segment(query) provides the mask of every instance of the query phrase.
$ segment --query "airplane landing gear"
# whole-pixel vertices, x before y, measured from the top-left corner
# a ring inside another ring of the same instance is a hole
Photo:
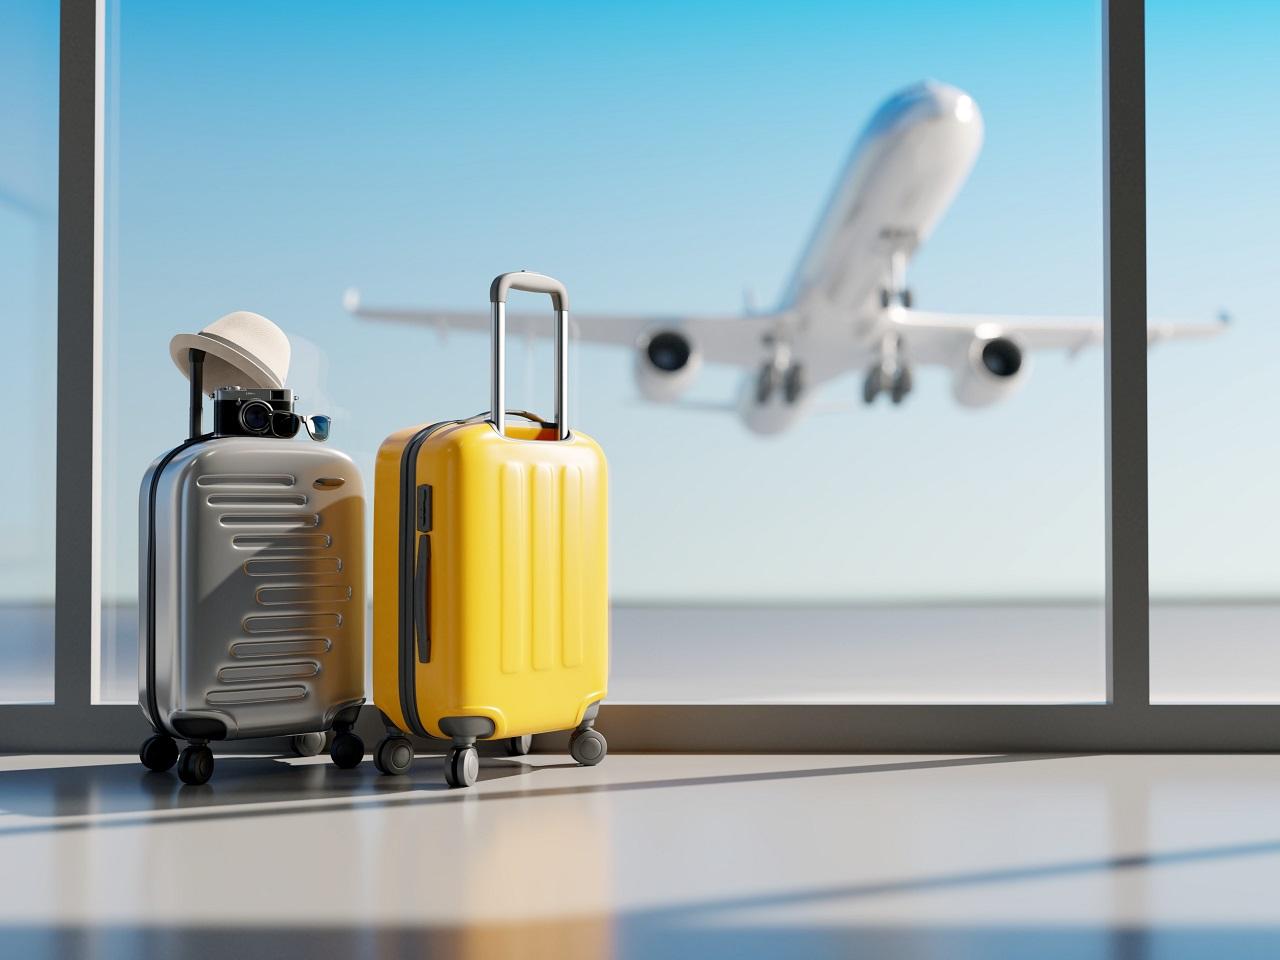
[[[913,383],[910,369],[902,359],[901,342],[898,334],[888,333],[881,343],[880,360],[869,369],[864,380],[862,394],[864,403],[871,405],[880,393],[886,393],[894,405],[900,404],[912,390]]]
[[[780,378],[778,368],[773,363],[766,363],[761,369],[756,381],[756,404],[763,406],[769,402],[777,386]]]
[[[864,380],[862,394],[863,400],[866,405],[871,405],[884,388],[885,375],[880,365],[875,365],[869,369]]]
[[[776,391],[781,389],[783,399],[788,405],[795,404],[801,397],[805,388],[803,370],[800,365],[792,363],[781,365],[771,362],[763,365],[756,381],[755,399],[758,405],[763,406],[771,402]]]
[[[804,380],[802,368],[797,364],[792,364],[787,370],[783,379],[783,396],[788,405],[796,403],[800,398],[804,389]]]
[[[913,305],[913,296],[912,291],[908,288],[903,288],[896,291],[892,291],[887,288],[882,288],[880,292],[880,304],[883,309],[887,309],[892,303],[896,302],[906,309],[910,309]]]
[[[906,281],[906,268],[908,252],[915,247],[914,237],[900,237],[904,245],[892,250],[889,257],[889,264],[884,286],[880,289],[880,307],[886,310],[895,303],[906,309],[911,309],[913,305],[913,294]]]
[[[899,405],[912,390],[912,380],[910,370],[905,367],[901,367],[894,372],[889,389],[890,401],[895,405]]]
[[[885,370],[882,365],[875,365],[869,369],[864,380],[862,395],[865,404],[871,405],[881,393],[887,394],[894,405],[900,404],[912,390],[912,377],[909,369],[901,367],[891,371]]]

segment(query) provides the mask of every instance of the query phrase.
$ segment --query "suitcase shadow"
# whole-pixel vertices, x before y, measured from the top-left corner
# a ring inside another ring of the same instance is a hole
[[[409,793],[446,792],[443,756],[419,756],[406,776],[389,777],[379,774],[368,757],[355,770],[339,770],[325,758],[286,761],[272,756],[217,756],[213,780],[202,786],[183,785],[174,772],[158,773],[148,771],[137,762],[97,763],[0,772],[0,836],[27,831],[28,825],[3,823],[3,814],[59,820],[82,817],[84,827],[110,824],[110,820],[94,821],[93,817],[202,810],[264,804],[293,806],[314,801],[349,801],[353,807]],[[512,759],[487,756],[482,759],[479,780],[484,782],[531,774],[537,767]]]

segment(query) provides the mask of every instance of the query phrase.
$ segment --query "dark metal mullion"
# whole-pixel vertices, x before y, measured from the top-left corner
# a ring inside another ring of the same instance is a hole
[[[1149,704],[1149,631],[1146,235],[1145,86],[1144,0],[1103,0],[1104,234],[1104,332],[1106,467],[1106,633],[1108,698],[1116,707],[1142,709]]]
[[[94,618],[93,573],[98,545],[94,538],[95,494],[95,397],[95,182],[97,18],[97,0],[61,0],[58,185],[56,476],[55,651],[55,699],[59,716],[88,714],[92,685],[92,629]]]

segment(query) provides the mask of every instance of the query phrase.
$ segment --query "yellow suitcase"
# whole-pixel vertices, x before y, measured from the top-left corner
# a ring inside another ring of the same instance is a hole
[[[535,273],[501,274],[492,283],[492,382],[490,414],[404,429],[383,442],[376,462],[374,520],[374,697],[389,731],[374,751],[375,764],[383,774],[405,774],[414,756],[408,734],[450,739],[445,778],[451,786],[469,786],[478,775],[477,739],[501,739],[513,756],[527,752],[532,734],[570,729],[570,753],[582,765],[602,761],[608,745],[592,724],[607,688],[608,642],[607,537],[607,466],[595,440],[566,426],[568,302],[561,282]],[[556,314],[555,422],[518,412],[529,424],[508,424],[504,401],[505,301],[509,289],[550,293]]]

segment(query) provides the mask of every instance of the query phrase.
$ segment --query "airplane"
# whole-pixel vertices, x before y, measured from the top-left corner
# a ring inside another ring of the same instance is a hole
[[[575,333],[585,341],[622,345],[635,350],[634,375],[641,396],[656,403],[680,403],[705,363],[730,365],[747,371],[736,401],[723,407],[736,410],[748,429],[764,435],[781,433],[813,408],[814,389],[851,371],[863,371],[862,400],[871,405],[882,395],[897,406],[911,393],[914,367],[933,364],[951,371],[954,401],[966,407],[984,407],[1010,396],[1026,382],[1031,350],[1064,350],[1073,355],[1103,337],[1099,318],[963,315],[915,309],[906,279],[907,264],[939,222],[970,173],[983,142],[983,118],[972,96],[952,86],[927,80],[898,91],[877,110],[857,140],[779,304],[771,311],[734,316],[570,315]],[[354,287],[343,296],[346,309],[356,317],[488,331],[489,312],[367,307]],[[1148,343],[1220,334],[1228,318],[1224,312],[1212,323],[1149,323]],[[511,331],[548,335],[551,327],[528,316],[507,315]]]

